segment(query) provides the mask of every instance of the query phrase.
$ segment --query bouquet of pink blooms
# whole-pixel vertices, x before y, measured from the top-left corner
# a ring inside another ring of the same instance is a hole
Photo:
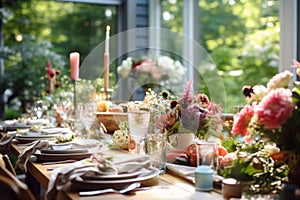
[[[243,91],[244,94],[249,103],[239,113],[233,124],[232,133],[235,135],[240,134],[246,138],[246,141],[256,137],[259,137],[265,139],[269,142],[275,143],[281,150],[300,154],[300,82],[291,83],[293,74],[287,70],[283,72],[279,73],[269,80],[266,87],[262,85],[250,86],[244,86]],[[300,63],[294,59],[294,63],[293,67],[297,68],[297,74],[300,75]]]

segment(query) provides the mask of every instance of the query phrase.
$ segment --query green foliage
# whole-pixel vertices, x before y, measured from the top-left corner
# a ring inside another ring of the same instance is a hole
[[[196,39],[209,54],[218,68],[218,75],[223,79],[226,95],[221,103],[226,112],[232,113],[233,106],[238,105],[244,105],[245,103],[242,93],[242,86],[247,84],[266,83],[272,76],[278,72],[279,40],[279,6],[277,1],[273,1],[273,5],[268,4],[268,1],[263,0],[251,1],[244,1],[240,0],[232,1],[216,0],[212,1],[208,0],[201,0],[199,3],[199,18],[200,22],[198,30],[200,37]],[[163,21],[163,27],[178,31],[182,28],[182,14],[180,11],[182,8],[182,1],[177,2],[179,5],[172,4],[165,0],[162,2],[163,10],[171,13],[173,17],[170,21]],[[199,86],[200,91],[209,94],[208,86],[205,84],[212,84],[201,81],[201,77],[207,77],[209,72],[201,71]],[[238,72],[239,74],[233,76],[233,72]]]
[[[23,35],[23,39],[21,43],[16,43],[9,48],[9,53],[5,54],[6,58],[5,63],[5,71],[4,88],[11,91],[12,93],[8,98],[7,104],[10,105],[15,98],[19,99],[23,105],[25,101],[32,101],[35,99],[41,98],[45,95],[44,91],[48,85],[47,73],[45,68],[46,66],[47,58],[50,61],[55,69],[59,69],[63,74],[65,62],[61,57],[61,56],[53,52],[51,49],[52,48],[51,43],[45,41],[37,40],[34,36],[30,35]]]
[[[242,158],[238,157],[238,158],[232,161],[231,167],[227,168],[224,169],[223,176],[226,178],[231,177],[229,178],[234,178],[238,180],[247,182],[252,181],[254,180],[254,176],[257,172],[258,173],[262,171],[259,169],[255,169],[252,164],[252,159],[246,158]]]
[[[231,152],[235,152],[237,149],[238,143],[239,145],[238,141],[237,141],[233,138],[226,138],[221,141],[221,145],[230,153]]]
[[[250,143],[239,142],[239,141],[233,139],[230,139],[222,141],[222,145],[227,149],[229,147],[228,152],[236,152],[237,158],[232,161],[230,166],[228,166],[223,169],[219,170],[219,174],[227,178],[234,178],[241,182],[250,182],[249,187],[246,192],[254,194],[270,194],[274,192],[279,192],[281,184],[287,177],[288,173],[288,167],[284,163],[276,161],[271,157],[269,151],[265,147],[266,143],[262,140],[255,140]]]
[[[264,83],[278,71],[279,33],[279,25],[278,2],[273,0],[274,6],[268,5],[269,1],[262,0],[252,1],[246,1],[238,0],[234,1],[214,0],[200,0],[199,5],[199,16],[200,22],[198,30],[200,37],[196,39],[208,52],[218,68],[218,73],[224,81],[226,97],[220,97],[222,105],[226,112],[232,112],[233,105],[244,105],[244,100],[241,91],[243,85],[254,83]],[[5,69],[22,71],[21,75],[11,76],[11,72],[6,73],[6,77],[20,83],[15,85],[19,91],[23,91],[23,83],[30,88],[33,84],[38,88],[29,92],[38,97],[43,91],[43,77],[35,76],[34,80],[40,78],[39,82],[27,80],[23,77],[34,77],[35,72],[42,73],[42,68],[35,67],[30,71],[28,66],[42,66],[45,62],[44,58],[39,59],[29,55],[30,62],[20,65],[26,58],[27,54],[16,54],[12,47],[19,45],[15,39],[15,35],[34,35],[38,41],[47,41],[54,46],[44,48],[45,54],[50,51],[61,55],[62,61],[67,61],[71,51],[80,51],[82,60],[98,44],[104,40],[104,29],[107,24],[111,25],[111,35],[115,34],[117,25],[117,10],[113,6],[41,0],[27,0],[25,1],[5,1],[4,5],[10,8],[12,12],[5,10],[1,12],[6,21],[4,28],[4,50],[0,55],[5,57]],[[169,11],[171,15],[171,20],[162,22],[164,28],[168,28],[174,31],[183,32],[182,19],[183,1],[179,1],[175,4],[162,0],[163,11]],[[61,74],[68,75],[68,69],[65,64],[54,63],[61,59],[55,59],[50,61],[57,67],[65,68]],[[205,82],[200,82],[200,91],[207,94],[208,90]],[[109,19],[105,16],[106,9],[110,9],[113,13]],[[238,76],[231,76],[232,71],[239,71],[243,73]],[[181,41],[170,41],[170,46],[175,45]],[[201,73],[201,77],[206,77],[206,73]],[[10,67],[18,63],[19,67]],[[116,73],[116,68],[111,70]],[[23,96],[31,96],[27,94]]]
[[[1,18],[5,20],[4,33],[4,46],[1,50],[0,56],[4,59],[5,69],[5,79],[2,84],[4,85],[5,91],[1,91],[1,95],[6,91],[13,93],[9,96],[6,103],[8,107],[15,106],[12,104],[18,100],[21,102],[21,106],[25,107],[26,102],[31,102],[35,99],[45,99],[50,107],[54,104],[54,99],[62,93],[68,93],[72,91],[72,85],[69,79],[69,66],[68,68],[69,53],[73,51],[78,51],[81,55],[82,61],[94,47],[104,40],[105,36],[105,28],[107,24],[111,25],[111,33],[114,34],[116,25],[116,12],[115,7],[111,6],[79,3],[72,3],[43,0],[27,0],[25,1],[17,1],[9,3],[4,3],[5,8],[0,10]],[[47,59],[49,59],[55,70],[59,69],[61,73],[56,80],[60,83],[60,87],[49,95],[45,94],[45,88],[49,85],[45,68]],[[105,9],[110,9],[113,15],[109,18],[105,17]],[[20,42],[16,41],[16,36],[23,37]]]
[[[13,108],[10,108],[5,110],[5,115],[7,120],[14,119],[16,119],[20,117],[20,110],[17,110]]]

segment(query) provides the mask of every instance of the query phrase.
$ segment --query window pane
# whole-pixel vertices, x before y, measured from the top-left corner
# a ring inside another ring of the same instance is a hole
[[[259,0],[255,1],[249,0],[199,0],[198,4],[199,18],[200,24],[198,32],[200,37],[195,39],[209,54],[218,68],[218,72],[224,82],[226,95],[226,112],[232,112],[233,105],[242,105],[245,103],[241,90],[244,85],[255,85],[259,83],[264,84],[278,71],[279,63],[279,0]],[[162,27],[169,28],[175,31],[182,32],[182,5],[184,1],[174,0],[162,0]],[[205,81],[201,81],[201,77],[206,77],[205,71],[200,73],[199,90],[209,94],[208,88],[205,84]]]

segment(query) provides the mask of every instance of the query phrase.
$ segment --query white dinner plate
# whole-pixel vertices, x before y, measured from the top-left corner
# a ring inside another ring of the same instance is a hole
[[[79,160],[90,157],[91,155],[92,154],[88,152],[84,153],[72,153],[62,154],[52,153],[54,154],[48,153],[41,153],[38,149],[33,156],[36,156],[38,162],[58,161],[61,161],[70,159],[75,160]]]
[[[42,149],[40,150],[42,154],[72,154],[83,153],[87,153],[89,152],[85,149],[76,149],[62,150],[46,149]]]
[[[40,132],[33,132],[29,131],[31,132],[21,133],[23,134],[18,134],[16,135],[18,139],[19,138],[38,138],[36,139],[41,138],[52,138],[57,136],[57,134],[44,134]]]
[[[72,187],[77,190],[81,191],[88,190],[93,190],[111,188],[119,189],[122,188],[131,183],[144,181],[155,177],[160,174],[160,170],[159,170],[155,168],[152,168],[148,171],[146,171],[133,178],[128,178],[117,180],[119,179],[95,180],[86,180],[79,176],[72,180]]]
[[[24,125],[20,126],[8,125],[9,126],[4,125],[3,128],[4,131],[17,131],[19,129],[28,129],[32,127],[32,125]]]
[[[68,128],[45,128],[41,130],[41,133],[46,134],[51,134],[49,135],[54,134],[65,133],[69,133],[71,130]]]
[[[80,177],[84,180],[101,180],[99,181],[106,180],[120,180],[134,178],[138,177],[139,175],[143,173],[143,171],[141,170],[139,171],[138,171],[130,173],[117,174],[111,175],[98,175],[94,173],[88,175],[84,175]]]

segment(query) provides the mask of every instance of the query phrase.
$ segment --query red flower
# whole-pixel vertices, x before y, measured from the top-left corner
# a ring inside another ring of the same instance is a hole
[[[47,64],[46,67],[48,79],[50,80],[54,78],[56,73],[55,72],[53,69],[53,68],[49,60],[47,60]]]
[[[170,102],[170,108],[173,109],[177,106],[178,102],[179,101],[173,100]]]
[[[58,75],[60,74],[60,70],[56,70],[55,72],[57,76]]]
[[[137,61],[139,62],[135,62],[132,66],[133,71],[137,66],[141,65],[142,61]]]
[[[51,94],[51,91],[48,87],[45,91],[47,94]]]
[[[60,83],[58,82],[56,82],[54,86],[55,88],[59,88],[60,87]]]
[[[202,93],[203,94],[198,94],[197,98],[199,99],[200,103],[204,105],[208,105],[210,102],[207,96],[208,95],[206,95]]]

